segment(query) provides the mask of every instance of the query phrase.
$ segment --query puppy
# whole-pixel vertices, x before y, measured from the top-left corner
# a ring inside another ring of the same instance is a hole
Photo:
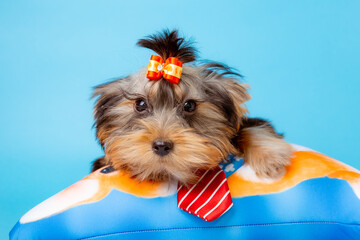
[[[266,120],[246,117],[247,110],[244,104],[250,97],[247,90],[249,86],[240,82],[241,76],[229,67],[223,64],[215,62],[201,63],[197,61],[197,52],[192,43],[179,36],[177,31],[165,31],[149,36],[138,41],[137,45],[150,49],[157,53],[164,61],[170,57],[175,57],[183,63],[181,77],[178,84],[174,84],[163,78],[156,81],[147,79],[147,68],[142,69],[137,73],[96,87],[93,96],[97,98],[94,113],[95,119],[96,135],[106,155],[94,161],[92,172],[109,164],[115,169],[121,169],[139,180],[164,181],[170,181],[175,180],[185,184],[193,183],[197,181],[196,171],[210,169],[227,160],[228,155],[232,153],[244,158],[245,164],[252,168],[258,177],[275,179],[280,177],[284,174],[286,165],[290,164],[291,148]]]

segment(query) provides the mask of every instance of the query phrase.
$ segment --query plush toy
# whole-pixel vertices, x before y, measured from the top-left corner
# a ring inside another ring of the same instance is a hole
[[[23,216],[10,232],[10,239],[173,239],[360,239],[360,173],[355,169],[315,151],[294,145],[294,157],[283,178],[274,181],[259,179],[246,164],[242,166],[242,160],[231,156],[231,163],[221,167],[226,174],[233,204],[232,208],[215,220],[208,222],[178,208],[177,193],[177,183],[165,184],[154,182],[139,182],[120,171],[114,171],[109,167],[102,168],[36,206]]]

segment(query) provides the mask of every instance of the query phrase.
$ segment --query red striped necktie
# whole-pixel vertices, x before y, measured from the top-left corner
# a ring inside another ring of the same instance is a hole
[[[225,173],[218,165],[216,168],[206,171],[202,175],[197,183],[186,188],[184,185],[179,185],[178,191],[177,195],[178,207],[183,210],[199,217],[207,221],[211,221],[216,219],[222,215],[232,207],[233,205]]]

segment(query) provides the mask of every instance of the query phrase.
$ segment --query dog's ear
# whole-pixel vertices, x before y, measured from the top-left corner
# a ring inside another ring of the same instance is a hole
[[[245,102],[247,101],[251,98],[247,90],[248,89],[248,85],[244,83],[239,82],[239,80],[229,78],[225,78],[223,79],[224,85],[224,87],[232,102],[234,106],[234,111],[235,109],[234,115],[230,121],[236,129],[238,131],[242,122],[242,121],[248,112],[247,107],[246,109]]]
[[[243,119],[248,111],[245,106],[244,103],[250,99],[250,96],[248,92],[248,85],[239,81],[242,76],[227,66],[219,63],[210,63],[202,66],[202,73],[205,77],[205,91],[208,98],[207,100],[212,103],[220,107],[227,117],[230,124],[238,131]]]
[[[96,135],[102,147],[104,148],[105,142],[108,136],[111,131],[113,117],[114,114],[112,110],[116,106],[126,99],[125,98],[126,93],[124,90],[124,86],[127,82],[127,78],[123,78],[102,84],[95,87],[93,93],[92,98],[96,98],[94,109],[94,118],[95,120],[94,127],[96,127]]]

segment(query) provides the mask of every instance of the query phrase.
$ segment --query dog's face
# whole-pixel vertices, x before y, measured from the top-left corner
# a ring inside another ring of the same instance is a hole
[[[124,169],[134,176],[141,180],[150,180],[159,181],[175,179],[185,183],[193,183],[197,178],[195,173],[197,169],[208,169],[215,166],[230,153],[238,153],[231,141],[236,134],[246,111],[242,104],[249,99],[246,86],[227,76],[233,74],[229,68],[219,64],[206,64],[199,66],[183,66],[183,72],[179,84],[173,84],[164,79],[153,81],[146,78],[146,69],[141,70],[137,74],[96,87],[94,95],[98,97],[95,108],[95,116],[98,139],[105,150],[106,157],[115,169]]]

